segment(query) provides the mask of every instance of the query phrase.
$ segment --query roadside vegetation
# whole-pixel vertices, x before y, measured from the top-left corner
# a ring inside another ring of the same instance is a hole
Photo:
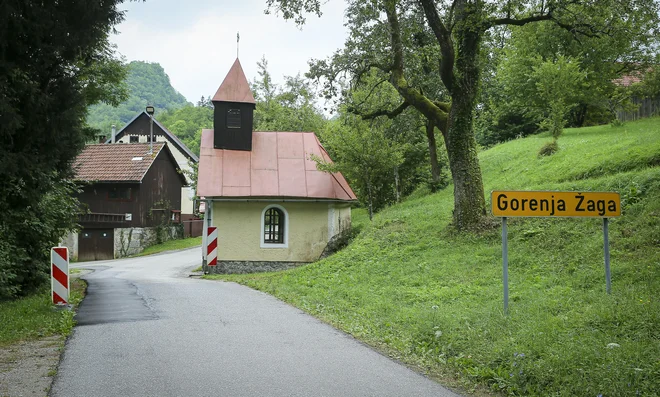
[[[35,293],[13,301],[0,302],[0,348],[17,342],[34,340],[39,338],[57,335],[65,337],[70,334],[75,324],[73,310],[57,309],[52,303],[50,295],[50,285]],[[85,282],[77,278],[71,278],[70,283],[71,293],[70,302],[75,308],[82,300],[86,286]]]
[[[549,132],[500,144],[480,154],[485,190],[541,190],[620,191],[624,216],[610,220],[610,241],[612,268],[612,295],[605,294],[602,221],[598,219],[544,218],[512,218],[509,223],[509,315],[503,314],[501,240],[500,219],[493,218],[479,232],[459,233],[452,226],[453,191],[452,186],[434,194],[417,193],[375,215],[372,223],[360,209],[354,213],[362,230],[347,248],[324,260],[293,270],[277,273],[206,277],[235,281],[263,291],[292,304],[371,345],[450,384],[468,390],[484,386],[495,392],[511,395],[562,396],[657,396],[660,392],[660,182],[660,119],[652,118],[615,127],[609,125],[566,130],[558,142],[561,150],[550,156],[537,156],[538,150],[551,136]]]
[[[160,244],[153,245],[146,248],[140,253],[132,256],[132,257],[145,256],[167,251],[178,250],[190,248],[197,246],[201,246],[202,242],[202,237],[192,237],[192,238],[169,240]]]

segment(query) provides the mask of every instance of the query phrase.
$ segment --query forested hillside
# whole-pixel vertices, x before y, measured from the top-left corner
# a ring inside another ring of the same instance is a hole
[[[160,64],[134,61],[127,65],[128,73],[125,82],[127,86],[129,95],[128,99],[116,107],[103,103],[96,104],[90,107],[87,122],[91,127],[110,132],[111,125],[115,124],[118,129],[122,127],[138,113],[144,110],[147,104],[152,104],[156,109],[156,115],[164,111],[178,109],[188,104],[187,99],[171,86],[169,78]]]

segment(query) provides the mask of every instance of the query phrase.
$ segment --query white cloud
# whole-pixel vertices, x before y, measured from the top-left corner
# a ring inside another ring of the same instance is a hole
[[[292,21],[284,21],[281,17],[264,14],[265,0],[233,3],[230,9],[226,2],[208,3],[212,8],[203,9],[202,4],[190,1],[183,3],[188,7],[198,7],[184,12],[179,8],[181,3],[164,0],[159,6],[156,15],[149,15],[147,9],[137,9],[138,5],[147,5],[151,3],[127,3],[128,12],[125,21],[118,28],[120,34],[111,38],[128,61],[139,60],[160,63],[170,78],[172,85],[190,101],[195,103],[200,97],[214,94],[236,57],[236,33],[240,31],[240,60],[248,79],[252,81],[257,75],[256,63],[264,54],[269,63],[269,69],[276,82],[283,82],[283,76],[307,72],[307,61],[311,58],[325,58],[343,45],[346,36],[343,24],[344,2],[333,2],[325,5],[323,18],[309,17],[306,26],[300,31]],[[176,12],[181,13],[181,18],[177,19]]]

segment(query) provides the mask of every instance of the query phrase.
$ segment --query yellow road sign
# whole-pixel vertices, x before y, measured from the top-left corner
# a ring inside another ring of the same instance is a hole
[[[606,218],[621,216],[620,194],[615,192],[567,192],[545,191],[494,191],[491,193],[492,211],[493,215],[499,217],[595,217]]]

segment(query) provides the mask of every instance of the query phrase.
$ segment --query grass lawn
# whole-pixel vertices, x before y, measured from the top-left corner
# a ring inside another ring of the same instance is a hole
[[[74,311],[55,309],[50,296],[50,285],[36,293],[15,301],[7,302],[0,302],[0,348],[19,341],[33,340],[43,337],[57,335],[68,336],[74,325]],[[85,282],[76,278],[71,278],[70,283],[71,292],[70,303],[77,306],[84,296]]]
[[[360,211],[355,211],[362,231],[347,248],[319,262],[285,272],[211,277],[232,280],[271,294],[440,379],[468,390],[483,386],[496,394],[550,396],[660,396],[660,119],[646,119],[619,127],[603,126],[567,130],[559,140],[560,150],[553,156],[538,158],[537,151],[552,138],[545,134],[512,141],[482,152],[480,157],[487,198],[491,190],[537,190],[620,191],[624,216],[610,220],[610,240],[612,271],[612,295],[605,293],[602,219],[541,218],[516,218],[509,221],[509,315],[503,314],[502,285],[501,232],[499,219],[493,219],[493,226],[478,233],[457,233],[450,225],[453,202],[453,187],[432,195],[411,199],[380,212],[371,224]]]
[[[167,241],[161,244],[154,245],[146,248],[143,252],[131,256],[135,257],[138,256],[142,256],[154,254],[166,251],[177,250],[189,248],[202,245],[202,237],[192,237],[192,238],[172,240]]]

